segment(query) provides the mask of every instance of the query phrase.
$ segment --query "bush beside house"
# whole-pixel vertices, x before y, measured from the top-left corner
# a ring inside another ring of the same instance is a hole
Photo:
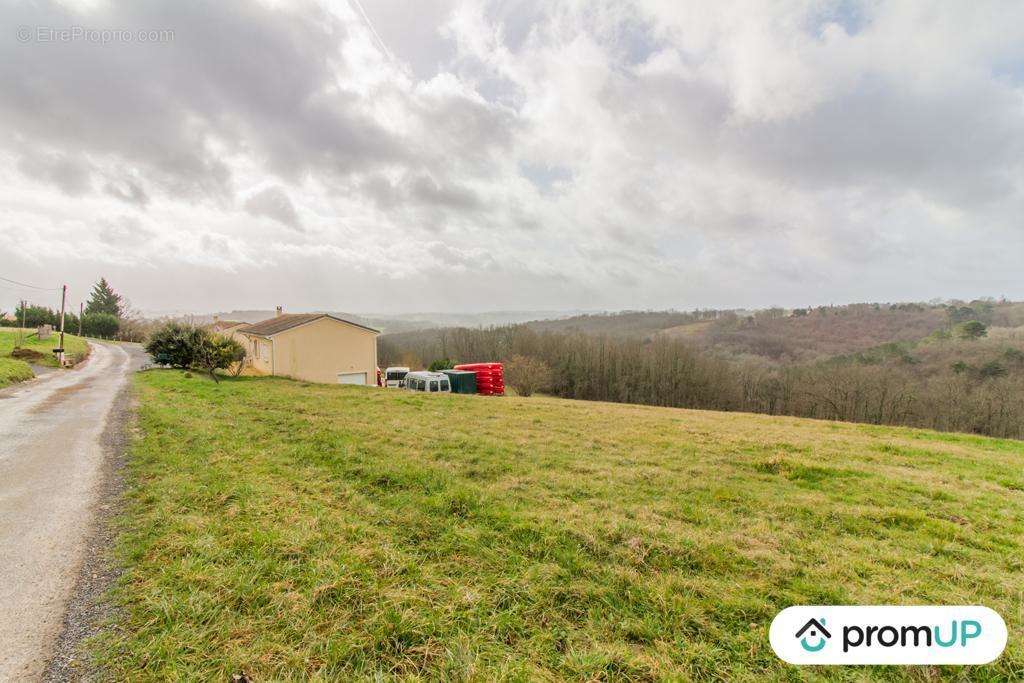
[[[216,370],[226,370],[233,369],[236,376],[239,372],[246,355],[244,347],[233,339],[214,334],[203,328],[185,324],[171,322],[154,331],[145,345],[145,349],[153,358],[155,363],[182,369],[193,369],[205,371],[217,382]]]

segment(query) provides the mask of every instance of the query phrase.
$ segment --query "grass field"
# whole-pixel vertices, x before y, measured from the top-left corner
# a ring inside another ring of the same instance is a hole
[[[30,366],[23,361],[10,358],[0,357],[0,388],[32,378],[34,374]]]
[[[9,357],[14,347],[19,345],[23,348],[27,348],[40,354],[33,362],[42,365],[57,367],[56,358],[52,351],[59,343],[59,333],[56,333],[48,339],[44,340],[37,339],[36,330],[20,330],[16,328],[0,328],[0,359]],[[77,362],[88,354],[88,345],[84,339],[73,335],[65,334],[65,355],[72,362]]]
[[[962,435],[771,417],[559,400],[422,395],[355,387],[308,385],[277,378],[224,380],[219,384],[173,370],[138,374],[140,433],[131,447],[130,492],[117,552],[128,568],[114,595],[121,608],[114,627],[93,644],[98,663],[111,679],[226,680],[240,672],[255,680],[333,680],[370,677],[447,680],[795,680],[814,679],[1007,680],[1024,678],[1024,443]],[[1011,632],[1008,649],[996,663],[976,668],[794,668],[777,661],[767,642],[768,625],[781,607],[808,603],[981,604],[1001,612]]]
[[[20,330],[13,328],[0,328],[0,388],[32,378],[34,374],[29,364],[23,360],[11,358],[10,354],[19,341],[21,346],[35,351],[40,355],[32,360],[32,362],[53,367],[58,366],[52,350],[57,342],[57,337],[42,341],[38,339],[34,330]],[[88,346],[84,340],[74,336],[65,335],[65,346],[69,358],[76,362],[88,354]]]

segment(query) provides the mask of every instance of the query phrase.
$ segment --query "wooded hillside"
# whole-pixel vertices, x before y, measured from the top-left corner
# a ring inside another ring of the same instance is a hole
[[[539,359],[551,369],[548,393],[560,397],[682,407],[755,412],[882,424],[908,425],[1024,439],[1024,327],[1010,326],[1024,318],[1024,305],[975,302],[970,305],[931,306],[916,304],[889,307],[865,305],[793,313],[761,312],[749,316],[671,313],[606,316],[612,322],[622,322],[618,334],[540,331],[535,323],[484,329],[451,328],[382,336],[380,363],[421,367],[445,357],[456,361],[506,360],[519,356]],[[628,334],[621,331],[639,328],[641,319],[674,322],[689,314],[700,331],[686,338],[677,333]],[[774,353],[774,339],[795,349],[794,353]],[[580,323],[592,330],[593,315]]]

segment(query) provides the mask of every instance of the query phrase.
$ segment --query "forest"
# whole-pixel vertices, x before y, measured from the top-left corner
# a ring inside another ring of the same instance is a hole
[[[936,304],[865,304],[784,311],[778,308],[741,315],[735,312],[651,313],[645,323],[640,312],[585,317],[576,321],[551,321],[484,328],[447,328],[383,335],[380,347],[380,364],[423,367],[438,359],[465,361],[530,358],[546,365],[544,393],[566,398],[785,415],[876,424],[902,425],[1024,439],[1024,305],[1010,302],[977,301]],[[689,325],[698,326],[694,334],[680,334]]]

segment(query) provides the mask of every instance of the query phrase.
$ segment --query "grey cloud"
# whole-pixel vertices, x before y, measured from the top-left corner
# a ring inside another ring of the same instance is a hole
[[[834,2],[689,5],[670,3],[432,0],[412,13],[402,0],[363,3],[398,63],[356,53],[370,45],[361,22],[347,23],[311,0],[295,3],[110,0],[79,11],[44,1],[0,4],[0,24],[174,29],[172,43],[119,45],[15,43],[14,32],[0,32],[0,148],[19,160],[10,196],[32,185],[17,202],[27,240],[0,242],[0,259],[30,276],[33,246],[52,239],[66,222],[81,220],[93,254],[110,254],[134,299],[147,306],[266,307],[282,296],[300,306],[341,310],[444,308],[711,306],[807,303],[808,290],[829,301],[987,294],[1024,296],[1019,277],[1024,184],[1020,9],[954,3],[917,13],[914,3]],[[413,272],[379,264],[374,244],[394,244],[427,254],[433,266]],[[160,280],[116,250],[140,244],[149,231],[166,239],[147,267],[161,267]],[[76,278],[116,272],[98,258],[59,262]],[[259,231],[281,249],[252,243],[248,214],[268,218]],[[239,204],[238,192],[255,180],[271,188]],[[105,217],[145,208],[145,220]],[[300,226],[318,235],[316,245],[296,234]]]
[[[505,105],[481,101],[455,93],[443,92],[423,94],[413,99],[409,105],[423,124],[423,140],[418,143],[420,158],[426,159],[439,169],[469,173],[479,177],[492,174],[495,156],[506,152],[511,148],[516,134],[522,127],[515,111]]]
[[[953,202],[964,207],[1010,197],[1024,164],[1024,120],[1019,111],[1020,94],[995,84],[966,86],[954,84],[933,93],[910,93],[899,83],[875,82],[861,87],[819,107],[799,119],[757,124],[736,131],[726,140],[731,158],[777,177],[788,177],[804,186],[874,186],[883,192],[917,190],[945,203]]]
[[[419,175],[412,179],[409,185],[409,195],[414,199],[424,204],[460,210],[474,210],[480,208],[481,200],[472,190],[455,185],[441,185],[428,175]]]
[[[354,95],[329,90],[337,82],[333,66],[344,65],[338,48],[347,40],[345,27],[311,2],[283,10],[240,0],[211,3],[188,0],[181,2],[117,2],[78,14],[54,2],[2,5],[0,23],[6,26],[92,26],[130,29],[172,29],[175,39],[164,43],[132,43],[107,47],[83,41],[64,43],[16,42],[13,30],[0,36],[0,124],[22,135],[66,149],[110,154],[144,167],[146,178],[171,193],[224,198],[231,194],[231,172],[211,146],[212,137],[235,151],[255,151],[264,154],[273,170],[290,178],[312,167],[339,173],[400,159],[404,148],[374,122],[356,110]]]
[[[35,180],[51,183],[57,187],[65,194],[71,196],[79,196],[91,191],[91,167],[83,158],[57,153],[43,153],[39,154],[27,153],[19,160],[18,167],[21,172]]]
[[[105,185],[104,190],[107,194],[126,203],[144,207],[149,203],[150,199],[144,188],[138,183],[130,179],[124,179],[116,181],[110,181]]]
[[[376,207],[382,210],[389,210],[397,206],[401,200],[400,194],[397,188],[392,184],[388,178],[378,175],[373,175],[363,179],[355,189],[371,199]]]
[[[456,213],[478,211],[482,206],[482,201],[475,191],[445,179],[440,181],[425,173],[404,175],[396,184],[385,177],[377,175],[365,178],[358,188],[364,193],[382,210],[391,210],[401,208],[414,211],[419,208],[451,210]]]
[[[138,218],[127,216],[122,216],[114,220],[102,222],[98,235],[101,242],[111,247],[135,247],[149,242],[157,234],[152,230],[145,227]]]
[[[301,230],[302,225],[293,203],[284,189],[278,186],[274,186],[266,189],[254,195],[247,200],[244,205],[247,212],[252,215],[263,215],[292,229]]]
[[[538,232],[542,227],[542,221],[534,212],[524,207],[522,203],[517,199],[513,199],[509,204],[509,213],[510,225],[523,232]]]
[[[428,248],[428,252],[443,264],[475,271],[486,271],[493,268],[497,265],[492,256],[486,253],[480,254],[469,252],[463,249],[459,249],[443,243],[435,243]]]
[[[216,234],[204,233],[200,238],[199,243],[203,250],[211,254],[219,255],[228,254],[231,250],[231,244],[225,236]]]

